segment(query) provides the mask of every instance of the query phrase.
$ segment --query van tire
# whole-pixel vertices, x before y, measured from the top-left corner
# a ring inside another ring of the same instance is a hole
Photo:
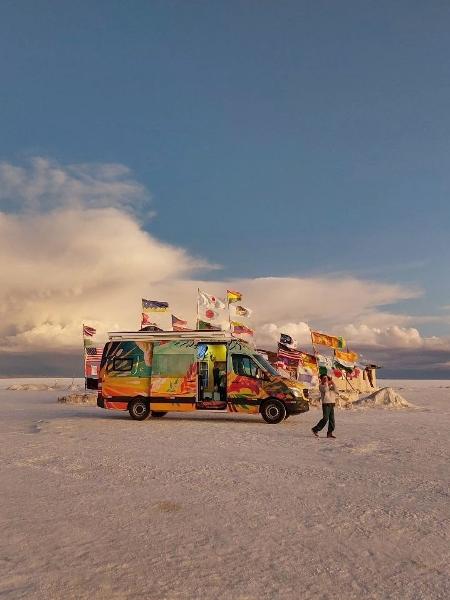
[[[287,414],[285,406],[279,401],[275,399],[267,399],[261,406],[260,410],[262,417],[267,423],[272,424],[277,424],[285,419]]]
[[[154,418],[159,418],[164,416],[167,414],[167,410],[166,412],[162,411],[151,411],[151,417]]]
[[[143,398],[137,398],[130,403],[128,408],[130,416],[135,420],[142,421],[148,418],[150,414],[150,410],[148,402]]]

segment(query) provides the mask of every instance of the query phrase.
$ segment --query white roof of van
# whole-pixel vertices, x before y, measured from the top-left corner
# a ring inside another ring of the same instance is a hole
[[[231,341],[237,339],[228,332],[224,331],[193,330],[193,331],[174,332],[168,331],[157,332],[151,331],[133,331],[109,332],[108,337],[110,341],[150,341],[167,340],[171,341],[184,340],[196,340],[208,342],[209,341]]]

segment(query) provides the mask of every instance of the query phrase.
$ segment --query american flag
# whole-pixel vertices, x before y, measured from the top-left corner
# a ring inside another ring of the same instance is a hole
[[[89,377],[98,375],[100,364],[104,346],[94,347],[93,346],[85,348],[85,376]]]
[[[281,343],[279,343],[278,346],[278,357],[282,359],[286,359],[290,361],[295,361],[299,362],[301,359],[301,352],[292,349]]]
[[[173,331],[185,331],[189,329],[187,321],[178,318],[174,315],[172,315],[172,325]]]
[[[86,337],[93,337],[96,333],[96,329],[94,328],[83,324],[83,336]]]
[[[99,346],[101,347],[87,347],[85,350],[85,357],[87,362],[96,362],[101,360],[102,355],[104,346]]]

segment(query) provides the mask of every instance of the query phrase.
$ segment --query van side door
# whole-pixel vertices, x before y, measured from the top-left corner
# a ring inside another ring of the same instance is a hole
[[[195,403],[197,396],[197,361],[196,342],[188,340],[180,340],[182,341],[154,342],[150,393],[152,405],[152,410],[161,410],[154,408],[153,402],[161,402],[168,405],[163,410],[170,410],[169,404],[173,403],[180,404],[186,403],[191,404]]]
[[[261,402],[267,395],[264,389],[261,369],[249,354],[229,353],[228,371],[227,392],[228,399],[234,407],[236,411],[241,412],[255,413],[259,412],[259,406]]]

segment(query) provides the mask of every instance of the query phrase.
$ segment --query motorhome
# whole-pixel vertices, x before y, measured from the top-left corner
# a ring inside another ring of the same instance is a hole
[[[276,424],[288,417],[309,410],[307,392],[301,383],[281,376],[264,357],[247,343],[223,331],[148,332],[109,332],[109,342],[105,345],[100,366],[97,404],[100,408],[128,411],[133,419],[141,421],[149,417],[162,417],[169,412],[206,411],[259,414],[267,423]]]

